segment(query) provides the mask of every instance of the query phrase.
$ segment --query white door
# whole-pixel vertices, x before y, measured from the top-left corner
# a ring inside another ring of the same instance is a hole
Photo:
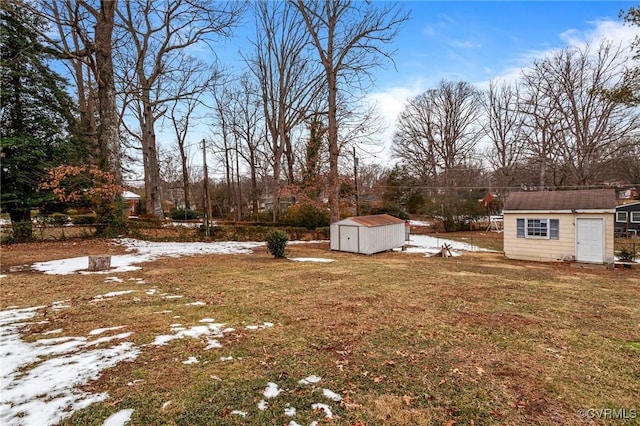
[[[339,236],[340,244],[339,251],[352,252],[357,253],[359,248],[358,233],[358,226],[339,225]]]
[[[600,218],[578,218],[576,222],[576,261],[583,262],[604,263],[604,221]]]

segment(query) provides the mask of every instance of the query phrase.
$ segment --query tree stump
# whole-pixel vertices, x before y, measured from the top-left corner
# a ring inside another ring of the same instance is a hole
[[[107,255],[90,255],[88,258],[88,267],[89,271],[101,271],[110,269],[111,256]]]

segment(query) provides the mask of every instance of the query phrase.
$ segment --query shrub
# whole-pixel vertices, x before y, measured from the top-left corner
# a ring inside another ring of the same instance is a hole
[[[276,258],[285,258],[285,248],[288,241],[288,236],[284,231],[276,230],[269,233],[266,237],[267,247],[269,252]]]
[[[52,225],[57,226],[61,226],[66,224],[69,223],[69,218],[66,214],[62,213],[54,213],[49,216],[47,221]]]
[[[198,212],[193,210],[181,209],[174,209],[169,212],[171,219],[174,220],[191,220],[198,219],[199,217]]]
[[[328,210],[309,204],[298,204],[287,208],[284,218],[284,224],[291,226],[305,227],[310,230],[320,227],[324,227],[329,225],[330,215]]]
[[[97,215],[95,213],[91,214],[77,215],[71,217],[71,220],[73,224],[78,225],[84,225],[93,224],[97,222]]]
[[[632,249],[623,246],[615,253],[621,263],[622,262],[633,262],[636,256],[636,252]]]

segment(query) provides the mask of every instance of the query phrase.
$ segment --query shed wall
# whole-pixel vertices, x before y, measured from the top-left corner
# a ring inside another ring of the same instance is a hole
[[[405,242],[404,223],[398,223],[400,224],[395,224],[373,227],[364,227],[360,229],[361,233],[360,244],[360,252],[364,254],[372,254],[389,250],[403,246]]]
[[[604,256],[605,262],[614,262],[614,219],[613,214],[597,214],[579,213],[573,214],[563,213],[559,214],[549,213],[504,213],[504,252],[506,257],[513,259],[540,261],[559,261],[575,259],[576,251],[576,218],[604,218]],[[559,219],[559,239],[555,240],[543,238],[517,238],[517,218],[528,219]]]
[[[331,250],[355,252],[367,255],[386,251],[403,246],[405,242],[404,240],[405,236],[404,223],[367,227],[350,220],[344,220],[330,225],[330,246]],[[341,234],[340,230],[341,226],[358,227],[358,237],[359,247],[358,251],[345,250],[345,247],[341,247]]]

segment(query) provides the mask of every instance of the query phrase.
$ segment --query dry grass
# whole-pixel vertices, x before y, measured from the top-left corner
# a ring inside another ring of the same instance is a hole
[[[135,362],[121,364],[87,387],[94,392],[108,391],[111,398],[75,414],[65,424],[99,424],[119,408],[135,408],[132,424],[210,425],[215,424],[286,424],[293,419],[284,415],[286,404],[299,408],[295,421],[303,425],[323,417],[309,408],[313,402],[325,402],[319,391],[298,385],[298,380],[313,373],[324,378],[320,384],[346,397],[341,404],[333,403],[336,424],[396,425],[455,424],[563,425],[584,424],[577,410],[593,408],[640,409],[640,338],[640,270],[573,269],[569,265],[511,261],[496,253],[472,254],[446,259],[399,253],[362,256],[328,251],[327,244],[289,246],[289,257],[320,257],[336,259],[334,263],[307,263],[273,259],[263,249],[250,256],[213,255],[165,259],[143,265],[143,270],[119,275],[124,283],[104,283],[105,275],[50,276],[28,272],[14,273],[2,279],[2,308],[14,305],[26,307],[70,299],[70,309],[44,312],[50,323],[30,326],[22,338],[35,341],[47,330],[64,328],[64,335],[84,335],[94,328],[125,325],[142,352]],[[2,269],[35,261],[123,250],[106,240],[9,246],[2,248]],[[158,335],[168,333],[171,322],[193,325],[209,316],[238,330],[221,341],[224,348],[203,352],[204,343],[195,339],[180,340],[159,348],[146,346]],[[271,401],[268,411],[255,409],[269,380],[287,390]],[[89,303],[94,295],[131,288],[137,292],[95,304]],[[243,327],[267,321],[275,323],[274,327],[254,332]],[[181,364],[188,356],[197,356],[201,361],[193,366]],[[183,299],[161,299],[160,293],[184,295]],[[245,419],[229,414],[236,409],[250,412]],[[240,359],[221,363],[218,357],[229,355]],[[207,306],[185,306],[190,301],[205,301]],[[158,288],[156,295],[144,294],[147,288]],[[143,278],[146,284],[136,284],[128,278]],[[137,379],[135,387],[126,384]]]

